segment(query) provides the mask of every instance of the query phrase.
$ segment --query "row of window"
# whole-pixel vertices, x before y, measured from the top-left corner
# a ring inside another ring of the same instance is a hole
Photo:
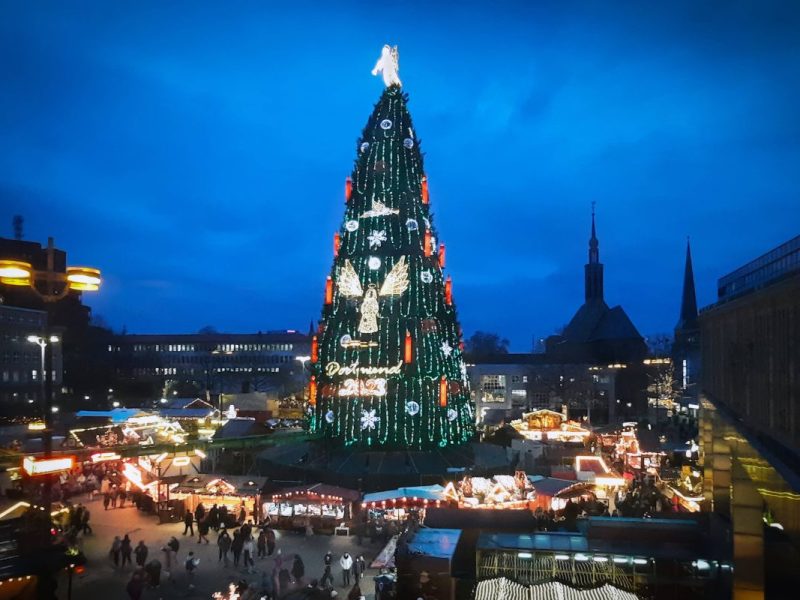
[[[218,344],[210,353],[221,352],[250,352],[273,351],[292,351],[294,345],[290,343],[273,344]],[[134,352],[210,352],[202,348],[198,349],[196,344],[133,344],[132,348]],[[123,347],[118,345],[108,345],[108,352],[121,352]]]
[[[207,372],[203,369],[179,369],[167,367],[168,368],[137,368],[130,370],[134,376],[170,375],[175,376],[194,376],[203,377]],[[280,367],[267,367],[247,368],[235,367],[233,368],[215,368],[210,371],[217,374],[230,373],[244,373],[269,374],[280,373]]]
[[[3,370],[1,377],[3,383],[34,383],[39,381],[39,373],[36,369],[30,370],[24,369],[26,370]],[[56,382],[56,375],[57,371],[53,370],[52,373],[52,380]]]

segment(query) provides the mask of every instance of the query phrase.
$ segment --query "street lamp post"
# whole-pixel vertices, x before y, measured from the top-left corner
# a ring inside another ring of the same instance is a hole
[[[61,340],[55,335],[43,336],[31,335],[27,337],[27,341],[38,345],[41,350],[41,366],[42,398],[41,405],[45,427],[43,434],[43,449],[45,458],[50,458],[52,454],[53,415],[52,398],[53,371],[52,358],[52,345],[57,343]],[[51,499],[52,475],[47,474],[44,480],[43,506],[49,516],[51,509]]]

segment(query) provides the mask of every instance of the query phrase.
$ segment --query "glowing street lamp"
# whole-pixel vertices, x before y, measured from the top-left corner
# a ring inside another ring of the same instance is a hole
[[[85,267],[68,267],[66,270],[66,279],[69,289],[80,291],[96,291],[99,289],[101,282],[100,270],[95,268]]]
[[[0,283],[17,286],[27,286],[31,285],[33,268],[31,264],[23,261],[9,260],[0,260]]]

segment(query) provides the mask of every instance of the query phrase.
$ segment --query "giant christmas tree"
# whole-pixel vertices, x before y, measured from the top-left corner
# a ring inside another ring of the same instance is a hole
[[[435,448],[464,443],[474,434],[474,420],[450,276],[444,277],[445,251],[432,222],[426,178],[418,139],[407,108],[407,97],[396,82],[385,89],[357,143],[357,157],[352,176],[345,181],[346,210],[341,228],[334,236],[334,264],[326,282],[324,306],[318,332],[312,342],[312,373],[309,389],[311,431],[348,445],[370,447]]]

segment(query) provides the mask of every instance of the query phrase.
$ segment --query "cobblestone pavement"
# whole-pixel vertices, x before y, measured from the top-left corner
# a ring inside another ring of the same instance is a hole
[[[160,550],[173,534],[181,543],[174,583],[167,582],[162,573],[161,586],[157,589],[146,589],[142,600],[165,600],[177,598],[210,598],[213,592],[227,588],[227,583],[244,579],[258,586],[263,574],[272,574],[275,556],[255,560],[255,573],[248,573],[242,568],[226,567],[218,562],[216,535],[212,530],[209,536],[210,543],[197,544],[197,537],[182,536],[183,523],[159,524],[156,517],[142,513],[132,506],[104,511],[100,501],[83,502],[90,509],[93,534],[82,539],[83,550],[88,560],[85,573],[74,576],[72,597],[76,600],[88,599],[121,600],[128,598],[125,588],[135,567],[115,568],[108,555],[114,536],[128,534],[134,547],[142,539],[149,548],[148,561],[156,556],[163,562],[163,554]],[[382,548],[365,540],[362,546],[358,546],[355,537],[317,535],[307,538],[299,534],[277,531],[276,548],[281,549],[284,559],[299,553],[305,565],[304,586],[312,579],[320,579],[324,570],[323,557],[329,549],[334,555],[332,572],[340,599],[350,590],[343,586],[339,558],[345,551],[354,556],[363,553],[368,566]],[[193,590],[188,585],[184,564],[188,551],[193,551],[200,562],[196,572]],[[373,576],[378,573],[373,569],[368,569],[362,580],[362,591],[369,600],[374,598]],[[61,575],[58,589],[59,598],[67,599],[67,575]]]

